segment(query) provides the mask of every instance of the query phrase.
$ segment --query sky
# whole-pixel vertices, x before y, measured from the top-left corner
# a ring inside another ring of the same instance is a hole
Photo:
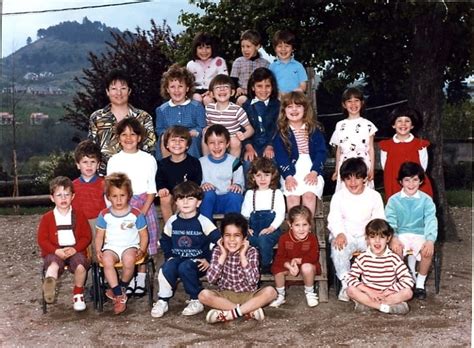
[[[1,33],[2,43],[1,57],[4,57],[26,45],[26,41],[29,36],[35,42],[38,29],[44,29],[65,21],[76,21],[81,23],[83,18],[87,16],[90,21],[99,21],[111,27],[116,27],[122,30],[128,29],[132,31],[138,26],[142,29],[150,29],[150,19],[154,19],[159,26],[165,20],[175,34],[185,29],[177,24],[178,19],[182,9],[186,12],[200,12],[199,8],[194,5],[190,5],[187,0],[154,0],[147,2],[136,1],[136,3],[119,6],[54,12],[19,14],[11,14],[18,12],[26,12],[68,8],[133,2],[133,0],[4,0],[0,0],[2,8],[2,29]]]

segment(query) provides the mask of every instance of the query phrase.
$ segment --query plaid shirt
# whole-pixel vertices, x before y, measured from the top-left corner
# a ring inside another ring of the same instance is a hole
[[[115,116],[111,111],[111,106],[109,103],[105,108],[97,110],[90,116],[88,137],[101,147],[102,160],[98,171],[100,175],[105,175],[107,163],[111,156],[119,152],[120,148],[118,137],[115,136],[115,127],[117,123]],[[154,151],[156,139],[152,118],[147,112],[129,105],[129,112],[127,117],[136,117],[144,127],[146,131],[146,137],[142,143],[141,148],[143,151],[150,152]]]
[[[248,260],[248,265],[245,269],[241,265],[239,251],[228,255],[223,266],[218,263],[219,256],[221,255],[221,250],[219,246],[216,246],[213,251],[211,263],[207,272],[207,276],[209,283],[217,284],[219,291],[228,290],[240,293],[241,292],[252,292],[257,290],[260,276],[259,271],[258,250],[253,247],[249,247],[246,255]]]
[[[262,67],[268,68],[270,64],[267,60],[261,57],[254,59],[247,59],[242,56],[236,59],[233,64],[230,76],[238,78],[239,87],[243,89],[245,93],[247,93],[248,81],[251,75],[257,68]]]

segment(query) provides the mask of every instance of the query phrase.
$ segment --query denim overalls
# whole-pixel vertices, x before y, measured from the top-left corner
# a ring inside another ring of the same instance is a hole
[[[281,228],[279,227],[273,232],[269,234],[260,235],[261,230],[270,226],[276,215],[274,210],[275,190],[272,193],[272,197],[271,210],[263,210],[257,211],[255,210],[256,190],[253,190],[253,210],[249,218],[249,228],[253,230],[253,235],[248,238],[251,245],[257,248],[259,251],[261,259],[261,267],[265,272],[269,272],[273,257],[273,248],[278,242],[281,232]]]

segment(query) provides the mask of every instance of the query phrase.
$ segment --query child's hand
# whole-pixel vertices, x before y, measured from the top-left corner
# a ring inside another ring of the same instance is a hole
[[[276,229],[274,227],[270,226],[267,228],[265,228],[261,230],[260,235],[265,235],[273,233]]]
[[[396,292],[395,290],[389,289],[387,288],[382,291],[382,295],[385,299],[386,298],[392,295],[393,294],[397,293]]]
[[[309,185],[316,185],[318,181],[318,173],[314,171],[312,171],[304,177],[304,182]]]
[[[286,190],[290,191],[290,192],[295,190],[297,186],[297,182],[295,178],[294,177],[290,175],[285,180],[285,186]]]
[[[237,97],[244,94],[244,90],[240,87],[239,86],[236,90],[235,96]]]
[[[301,265],[302,263],[302,258],[295,258],[291,260],[293,261],[295,265]]]
[[[190,130],[189,133],[191,137],[195,137],[199,136],[199,132],[198,131],[193,129],[194,130]]]
[[[76,254],[77,252],[75,248],[71,247],[67,247],[63,248],[63,249],[66,256],[66,258],[68,258]]]
[[[271,145],[267,145],[269,146],[266,146],[263,153],[263,157],[271,159],[275,158],[274,157],[274,150],[272,146]]]
[[[434,253],[434,242],[432,241],[425,241],[420,251],[422,257],[427,258],[432,257]]]
[[[99,250],[96,253],[97,260],[102,263],[103,261],[103,252]]]
[[[403,254],[404,245],[403,244],[397,237],[394,237],[390,243],[390,248],[392,251],[400,256],[404,255]]]
[[[223,243],[223,239],[221,238],[217,241],[217,245],[219,246],[221,252],[221,256],[219,256],[223,258],[224,261],[226,259],[228,252],[226,248],[224,247]]]
[[[239,186],[241,185],[233,184],[228,187],[228,191],[236,193],[242,193],[242,188]]]
[[[338,172],[336,171],[332,174],[331,179],[332,181],[336,181],[338,176]]]
[[[67,256],[64,249],[56,249],[55,254],[57,256],[61,259],[63,260],[67,259]]]
[[[334,247],[338,250],[342,250],[347,244],[347,239],[344,233],[339,233],[333,242]]]
[[[158,197],[165,197],[169,196],[170,193],[168,189],[167,188],[163,188],[158,191]]]
[[[249,241],[246,239],[244,240],[239,252],[240,253],[240,257],[246,257],[246,254],[250,246]]]
[[[248,234],[249,236],[253,236],[254,232],[252,228],[251,230],[250,227],[248,230]]]
[[[145,253],[142,249],[138,248],[140,249],[137,249],[136,256],[136,261],[137,261],[144,257]]]
[[[245,140],[246,138],[245,134],[241,131],[239,131],[235,133],[236,137],[241,141]]]
[[[196,260],[198,264],[198,268],[201,272],[205,272],[209,267],[210,265],[208,261],[204,258],[200,259],[196,259]]]
[[[290,275],[295,276],[297,276],[299,273],[299,269],[298,265],[291,265],[290,263],[289,271]]]
[[[215,186],[209,183],[203,183],[201,186],[201,187],[203,190],[204,191],[211,191],[215,190]]]
[[[372,167],[368,172],[367,180],[370,181],[372,181],[374,178],[374,170]]]
[[[380,303],[381,302],[385,299],[385,297],[381,291],[375,290],[368,288],[363,291],[373,300]]]

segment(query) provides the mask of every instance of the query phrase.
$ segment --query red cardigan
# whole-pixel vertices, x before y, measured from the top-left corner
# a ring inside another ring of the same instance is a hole
[[[58,243],[56,223],[54,216],[53,209],[44,214],[41,219],[38,229],[37,238],[38,243],[41,250],[41,256],[44,257],[49,254],[54,254],[57,249],[61,248]],[[87,219],[80,211],[75,211],[73,208],[72,214],[75,214],[75,222],[73,228],[73,232],[77,243],[73,246],[77,252],[80,252],[87,256],[87,248],[91,242],[91,233],[90,226]]]

